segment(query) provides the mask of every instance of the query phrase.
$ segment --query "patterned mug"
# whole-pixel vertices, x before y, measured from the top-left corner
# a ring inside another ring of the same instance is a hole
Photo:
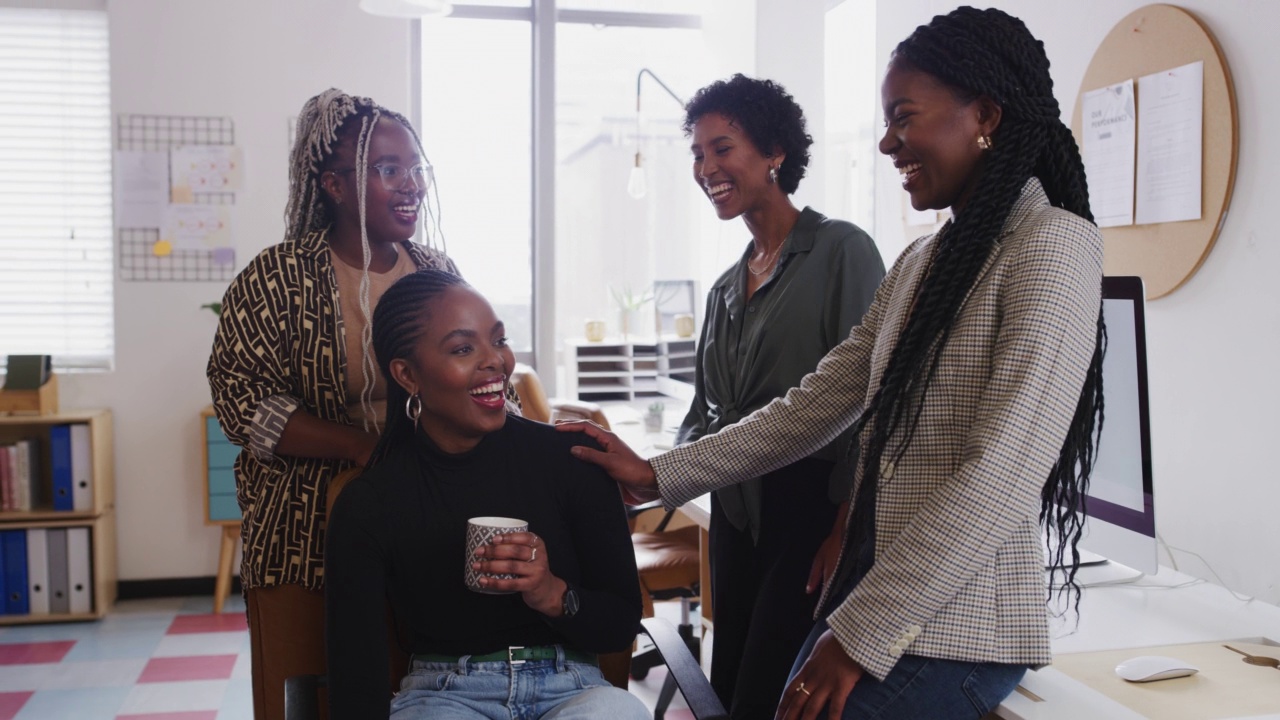
[[[528,523],[523,520],[501,517],[476,517],[468,520],[465,547],[464,580],[466,587],[475,592],[486,594],[510,594],[515,591],[499,591],[483,587],[478,583],[482,576],[492,579],[514,579],[518,576],[508,574],[494,574],[482,573],[472,569],[472,563],[476,561],[475,550],[482,545],[489,545],[495,535],[528,531]]]

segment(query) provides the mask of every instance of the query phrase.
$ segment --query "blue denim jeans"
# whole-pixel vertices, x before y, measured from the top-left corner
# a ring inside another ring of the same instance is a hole
[[[456,663],[436,663],[415,661],[391,704],[391,720],[456,720],[482,718],[497,720],[648,720],[651,714],[638,698],[609,684],[596,665],[566,661],[561,651],[555,660],[530,661],[514,665],[503,662],[472,663],[466,655]]]
[[[1012,692],[1027,670],[1027,666],[996,663],[954,661],[904,654],[883,682],[865,674],[856,684],[847,699],[842,716],[843,720],[911,720],[981,718],[993,709]],[[819,636],[829,628],[827,622],[823,620],[817,623],[799,654],[791,672],[792,679],[810,654]],[[795,687],[789,678],[788,689]]]

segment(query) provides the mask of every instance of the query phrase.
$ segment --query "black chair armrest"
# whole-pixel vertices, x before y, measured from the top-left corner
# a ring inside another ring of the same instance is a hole
[[[668,621],[658,618],[643,618],[641,622],[641,631],[650,637],[668,668],[670,673],[696,720],[727,720],[728,715],[698,663],[675,628]]]
[[[628,519],[636,517],[643,513],[653,509],[661,508],[663,505],[661,500],[653,500],[642,504],[633,506],[626,506],[626,511]]]
[[[285,720],[316,720],[320,719],[319,702],[319,689],[327,685],[327,678],[323,675],[300,675],[287,678],[285,682],[285,699],[284,706]]]

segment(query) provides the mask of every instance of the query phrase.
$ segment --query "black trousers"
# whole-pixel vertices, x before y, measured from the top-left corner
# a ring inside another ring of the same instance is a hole
[[[734,720],[773,718],[790,669],[814,622],[813,615],[820,592],[805,593],[805,586],[814,556],[833,525],[837,506],[828,500],[828,481],[833,464],[807,458],[764,477],[759,543],[754,542],[749,529],[739,530],[730,523],[713,495],[710,534],[710,548],[714,628],[712,651],[711,684]]]

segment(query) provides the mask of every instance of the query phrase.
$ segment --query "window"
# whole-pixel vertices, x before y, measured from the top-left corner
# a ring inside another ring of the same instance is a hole
[[[422,24],[422,100],[420,130],[425,153],[433,163],[441,206],[441,227],[450,255],[467,281],[489,300],[504,323],[512,346],[522,360],[530,358],[533,340],[531,250],[531,197],[530,34],[528,21],[450,18]],[[476,62],[457,63],[461,57],[476,57]]]
[[[699,279],[701,292],[707,281],[694,269],[704,252],[698,225],[714,218],[689,175],[689,152],[680,127],[681,107],[648,78],[644,82],[644,114],[639,130],[649,188],[646,198],[632,199],[626,189],[637,144],[635,93],[637,73],[645,67],[686,96],[713,78],[698,15],[703,3],[687,1],[545,0],[491,2],[454,4],[451,17],[421,22],[421,122],[424,147],[436,167],[447,249],[471,284],[488,297],[505,321],[519,359],[538,365],[545,382],[554,393],[556,356],[566,337],[581,336],[585,319],[604,319],[616,335],[619,316],[609,288],[641,290],[656,280]],[[645,332],[653,332],[653,306],[644,307]]]
[[[827,164],[825,211],[831,216],[850,220],[869,233],[874,231],[874,167],[881,127],[876,121],[881,114],[875,52],[875,2],[871,0],[844,0],[827,11],[825,22],[825,87]],[[885,263],[889,264],[893,259],[881,248]]]
[[[109,95],[107,19],[104,11],[0,8],[0,218],[0,340],[0,363],[6,354],[48,354],[58,370],[110,370],[113,362],[111,127]]]

